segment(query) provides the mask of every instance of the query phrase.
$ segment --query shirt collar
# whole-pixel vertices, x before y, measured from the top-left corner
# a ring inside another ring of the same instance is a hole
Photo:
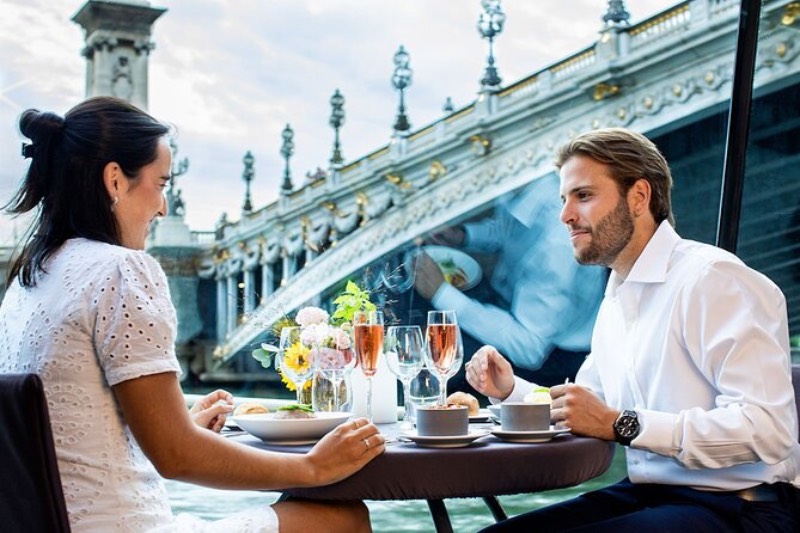
[[[681,239],[672,226],[666,220],[661,222],[659,226],[635,262],[625,281],[643,283],[663,283],[666,279],[669,261],[672,251]],[[616,273],[612,271],[608,287],[615,289],[623,282]]]

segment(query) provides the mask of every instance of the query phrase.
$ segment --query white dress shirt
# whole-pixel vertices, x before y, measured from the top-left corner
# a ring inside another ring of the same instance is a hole
[[[781,290],[765,276],[747,267],[735,256],[718,248],[680,238],[666,221],[658,229],[624,281],[612,272],[592,337],[592,350],[575,381],[595,391],[611,406],[619,410],[635,409],[643,429],[627,450],[628,475],[633,482],[684,485],[703,490],[736,490],[762,483],[789,482],[800,487],[800,446],[790,367],[786,303]],[[519,379],[510,401],[530,391],[530,385]]]

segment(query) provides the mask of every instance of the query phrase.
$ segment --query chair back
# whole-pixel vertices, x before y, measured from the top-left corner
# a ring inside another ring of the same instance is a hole
[[[792,380],[794,389],[795,397],[795,403],[797,411],[798,417],[798,421],[800,421],[800,364],[793,364],[791,369],[792,371]]]
[[[41,532],[69,533],[70,527],[58,469],[48,410],[41,379],[36,374],[0,374],[0,460],[2,464],[0,471],[0,527],[6,533]]]

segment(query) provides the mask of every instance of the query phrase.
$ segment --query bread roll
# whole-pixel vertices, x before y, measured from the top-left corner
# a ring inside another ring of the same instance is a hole
[[[448,396],[447,401],[448,404],[464,405],[468,408],[468,416],[477,416],[479,413],[479,404],[477,398],[470,394],[465,392],[457,391]]]
[[[266,407],[258,403],[254,402],[246,402],[241,404],[236,408],[234,412],[234,416],[246,415],[255,414],[262,414],[270,412]]]

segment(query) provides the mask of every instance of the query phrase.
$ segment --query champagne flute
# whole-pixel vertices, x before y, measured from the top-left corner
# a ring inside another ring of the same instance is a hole
[[[463,347],[460,330],[457,324],[455,311],[447,310],[443,311],[429,311],[426,334],[427,348],[425,354],[428,367],[436,373],[439,379],[440,386],[439,405],[446,405],[446,387],[448,379],[460,369],[463,359]]]
[[[301,327],[290,326],[282,328],[280,336],[279,350],[275,359],[275,368],[289,379],[296,387],[297,404],[303,403],[301,399],[302,390],[308,380],[312,376],[314,369],[311,344],[303,340]]]
[[[372,422],[372,377],[376,373],[383,344],[384,330],[384,317],[382,311],[359,311],[354,314],[353,326],[356,356],[358,357],[359,365],[366,378],[367,384],[366,408],[368,421]]]
[[[384,351],[389,369],[401,382],[403,386],[404,402],[404,414],[401,429],[413,429],[413,424],[410,419],[411,405],[410,383],[418,375],[424,364],[423,353],[425,348],[420,326],[391,326],[387,329],[384,347]]]

